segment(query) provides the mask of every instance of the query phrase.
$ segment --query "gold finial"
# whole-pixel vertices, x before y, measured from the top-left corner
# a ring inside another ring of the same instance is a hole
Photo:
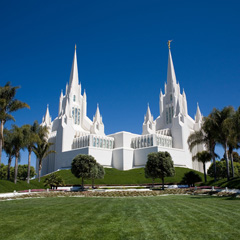
[[[170,44],[172,41],[173,40],[168,40],[167,45],[168,43],[168,47],[170,50]]]
[[[76,43],[75,46],[75,51],[77,47],[76,48]]]

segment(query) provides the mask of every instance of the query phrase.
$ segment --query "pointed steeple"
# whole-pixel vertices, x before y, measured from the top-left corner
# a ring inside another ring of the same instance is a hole
[[[152,119],[152,115],[150,110],[149,103],[147,109],[147,110],[145,118],[145,122],[146,124],[149,120],[150,122],[154,119]]]
[[[186,97],[186,95],[184,90],[183,88],[183,93],[182,94],[185,99]]]
[[[195,117],[195,122],[197,123],[201,121],[202,121],[202,115],[200,111],[200,109],[198,103],[197,104],[197,111]]]
[[[176,82],[176,77],[173,63],[171,54],[171,50],[169,49],[168,65],[167,80],[167,91],[173,91],[175,90]]]
[[[69,82],[69,86],[68,91],[69,92],[73,89],[77,89],[78,83],[79,83],[78,74],[77,58],[76,50],[76,46],[75,44],[75,49],[73,61],[72,66]]]
[[[148,134],[154,133],[156,128],[155,122],[153,121],[153,117],[150,110],[149,103],[148,105],[146,115],[145,114],[143,125],[143,131],[142,133],[143,135]]]
[[[101,117],[99,109],[99,104],[97,104],[97,107],[94,119],[94,122],[98,121],[100,124],[101,120]]]
[[[63,94],[63,90],[61,90],[61,92],[59,102],[59,117],[61,115],[62,111],[62,106]]]
[[[188,111],[187,102],[186,95],[184,89],[183,90],[183,94],[182,92],[183,100],[183,113],[186,117],[188,115]]]
[[[68,89],[68,83],[66,83],[65,95],[67,95]]]
[[[162,114],[163,110],[163,94],[161,89],[160,91],[159,100],[159,104],[160,116]]]
[[[97,107],[95,115],[93,118],[93,123],[91,127],[91,133],[101,135],[105,135],[104,132],[104,125],[102,121],[102,116],[100,114],[99,106],[97,103]]]
[[[52,124],[51,123],[51,119],[49,111],[49,106],[47,103],[47,107],[44,119],[44,123],[46,123],[48,125]]]

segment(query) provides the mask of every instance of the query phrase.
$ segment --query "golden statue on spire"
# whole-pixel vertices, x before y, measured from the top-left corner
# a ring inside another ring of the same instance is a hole
[[[75,46],[75,51],[77,47],[76,48],[76,43]]]
[[[170,50],[170,44],[172,41],[173,40],[168,40],[167,45],[168,43],[168,47]]]

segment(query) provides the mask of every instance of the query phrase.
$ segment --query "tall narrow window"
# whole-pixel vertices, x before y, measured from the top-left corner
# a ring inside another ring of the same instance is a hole
[[[75,103],[76,99],[76,95],[73,96],[73,100]]]
[[[72,107],[72,118],[74,118],[74,107]]]
[[[78,109],[78,120],[77,124],[80,125],[80,109]]]
[[[173,122],[171,121],[172,119],[171,109],[170,107],[168,108],[169,112],[169,123]]]
[[[75,109],[75,124],[77,124],[77,118],[78,114],[77,116],[78,112],[76,107]]]
[[[168,109],[166,109],[166,121],[167,125],[169,122],[168,113]]]

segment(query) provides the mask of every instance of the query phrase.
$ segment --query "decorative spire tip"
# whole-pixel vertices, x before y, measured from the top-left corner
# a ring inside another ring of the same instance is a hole
[[[170,50],[170,44],[172,41],[173,40],[168,40],[168,42],[167,42],[169,50]]]
[[[77,47],[75,43],[75,51]]]

